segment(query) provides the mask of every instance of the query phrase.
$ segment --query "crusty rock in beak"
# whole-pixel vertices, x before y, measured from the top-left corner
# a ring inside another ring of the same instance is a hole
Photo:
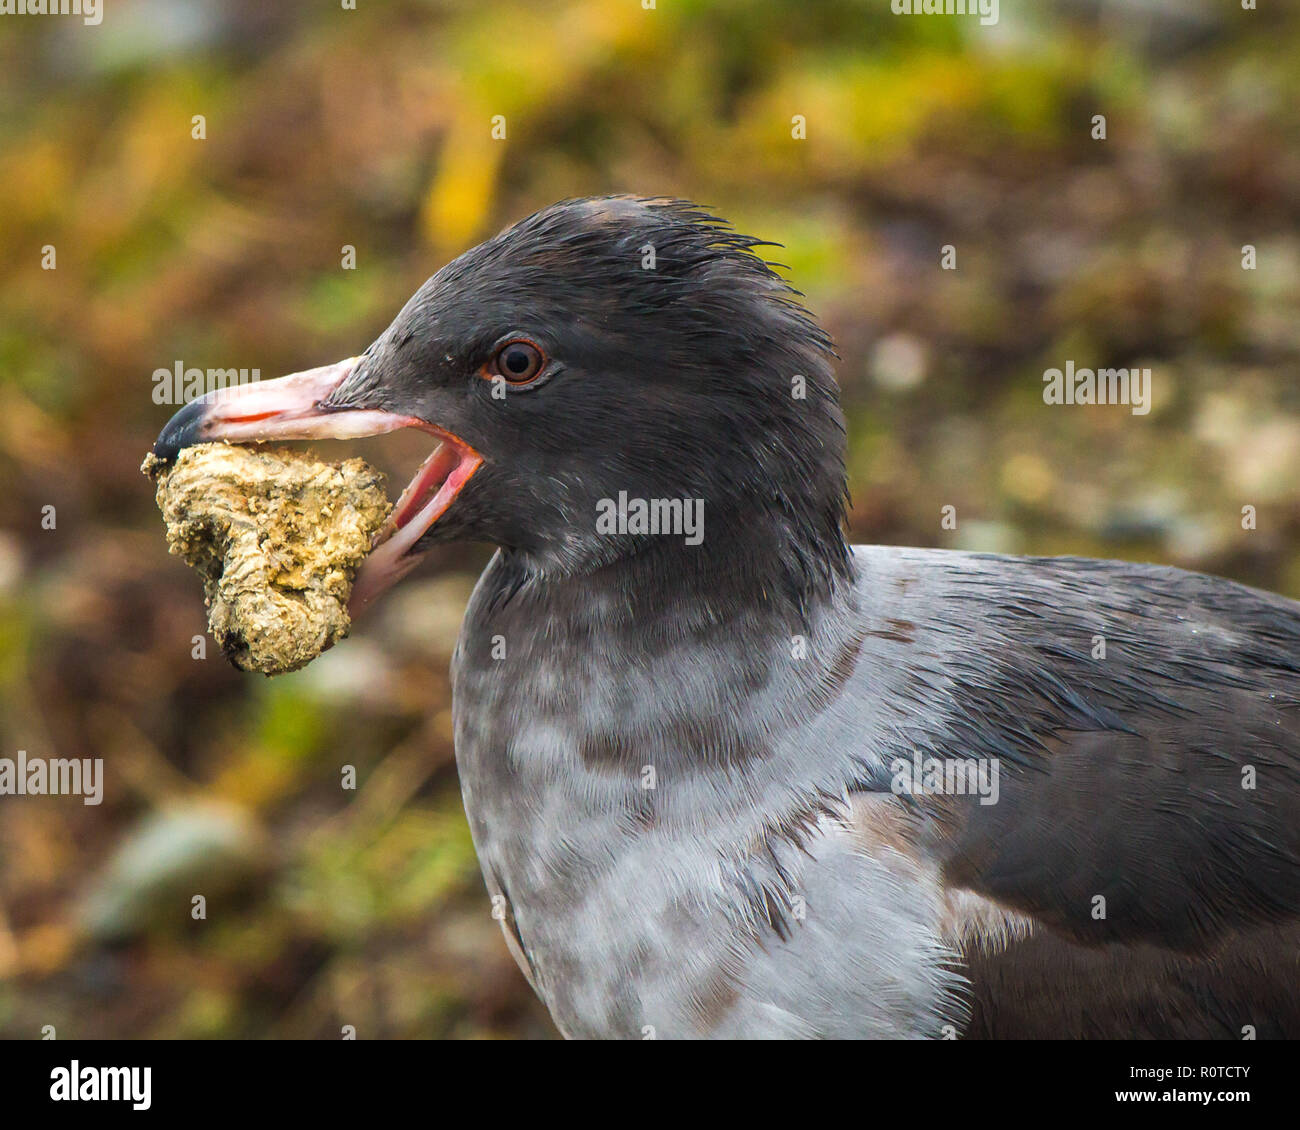
[[[203,576],[211,633],[234,666],[271,675],[299,669],[349,633],[350,621],[347,606],[355,575],[391,508],[384,489],[384,476],[359,459],[327,464],[306,453],[214,443],[183,448],[172,463],[148,455],[141,470],[157,480],[157,501],[166,522],[169,548]]]

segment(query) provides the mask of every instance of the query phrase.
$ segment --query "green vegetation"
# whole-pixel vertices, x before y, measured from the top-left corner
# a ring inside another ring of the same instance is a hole
[[[836,338],[850,427],[854,539],[1164,560],[1300,595],[1300,68],[1300,14],[1222,4],[1010,3],[992,29],[962,18],[892,17],[887,0],[657,0],[564,0],[554,3],[417,2],[152,5],[116,0],[100,28],[60,18],[5,17],[0,65],[0,756],[104,757],[105,803],[0,797],[0,1035],[34,1038],[49,1023],[63,1036],[335,1037],[349,1023],[364,1037],[545,1035],[553,1031],[508,957],[481,886],[454,778],[446,669],[467,587],[486,556],[482,546],[444,550],[346,641],[304,671],[270,682],[191,655],[205,622],[198,580],[167,549],[141,459],[171,409],[153,403],[153,370],[183,364],[287,373],[359,353],[435,267],[505,224],[561,197],[620,191],[692,196],[766,240]],[[1079,365],[1151,367],[1153,409],[1045,407],[1042,372],[1072,359]],[[355,448],[404,481],[424,451],[393,440]],[[1258,529],[1242,530],[1242,506],[1258,508]],[[1242,270],[1244,244],[1257,247],[1257,270]],[[206,897],[207,920],[190,918],[195,893]],[[493,115],[505,115],[506,141],[491,138]],[[1093,139],[1093,114],[1106,115],[1107,139]],[[946,505],[959,514],[955,532],[939,526]]]

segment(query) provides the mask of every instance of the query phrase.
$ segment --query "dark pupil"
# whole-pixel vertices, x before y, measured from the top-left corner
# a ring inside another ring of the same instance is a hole
[[[506,353],[505,360],[506,367],[514,374],[522,374],[530,368],[532,361],[530,354],[526,351],[521,349],[512,349]]]

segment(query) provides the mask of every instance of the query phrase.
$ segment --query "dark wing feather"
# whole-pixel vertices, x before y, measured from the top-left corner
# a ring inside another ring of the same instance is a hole
[[[1064,558],[1012,559],[970,558],[989,569],[964,576],[958,604],[981,610],[963,645],[942,660],[958,676],[948,694],[956,726],[924,736],[947,755],[998,757],[1002,768],[999,803],[987,806],[949,797],[937,852],[952,883],[988,894],[1088,943],[1139,938],[1177,949],[1209,948],[1224,930],[1300,916],[1300,604],[1218,579],[1167,568]],[[1093,658],[1093,638],[1105,639],[1105,656]],[[1105,896],[1105,918],[1099,916],[1095,897]]]
[[[1025,559],[933,553],[914,560],[917,597],[891,606],[922,626],[897,648],[912,694],[922,707],[900,731],[904,744],[941,757],[998,757],[1001,769],[999,802],[985,806],[968,796],[924,799],[917,847],[938,864],[948,887],[975,892],[1034,921],[1033,934],[1002,947],[971,946],[968,954],[974,987],[974,1032],[1003,1035],[1081,1034],[1115,1020],[1115,1035],[1135,1034],[1149,1018],[1161,1034],[1234,1034],[1248,1023],[1300,1032],[1300,699],[1300,604],[1238,584],[1174,569],[1067,558]],[[925,615],[937,592],[945,594],[946,619]],[[1105,639],[1105,658],[1093,655],[1097,635]],[[1087,1006],[1088,1018],[1065,1016]]]

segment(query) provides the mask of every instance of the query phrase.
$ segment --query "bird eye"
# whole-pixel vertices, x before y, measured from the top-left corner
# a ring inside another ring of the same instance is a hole
[[[497,350],[494,360],[496,372],[513,384],[525,384],[535,379],[540,373],[545,364],[545,357],[537,346],[526,340],[514,340],[503,345]]]

